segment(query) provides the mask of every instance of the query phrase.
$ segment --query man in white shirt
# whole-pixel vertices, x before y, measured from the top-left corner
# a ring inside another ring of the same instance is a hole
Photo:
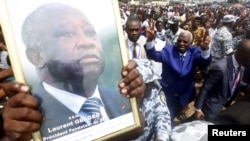
[[[145,51],[144,46],[146,42],[146,40],[145,36],[141,35],[141,28],[142,30],[141,20],[138,16],[134,15],[130,16],[129,16],[127,20],[125,30],[127,34],[127,39],[125,39],[126,47],[128,47],[127,52],[128,50],[129,59],[135,58],[139,59],[143,58],[143,59],[147,58],[146,55]]]

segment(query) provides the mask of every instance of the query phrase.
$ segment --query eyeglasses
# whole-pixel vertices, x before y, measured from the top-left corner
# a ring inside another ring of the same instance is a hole
[[[181,43],[182,42],[186,44],[188,43],[188,41],[182,40],[181,41],[180,39],[176,41],[179,43]]]

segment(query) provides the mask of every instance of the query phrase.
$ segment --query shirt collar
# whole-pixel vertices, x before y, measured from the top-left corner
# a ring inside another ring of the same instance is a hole
[[[134,42],[133,42],[128,39],[128,45],[129,47],[133,47],[134,46]],[[136,43],[137,45],[138,43],[139,38]]]
[[[45,90],[56,99],[70,110],[76,114],[78,114],[83,104],[86,100],[86,98],[82,96],[66,91],[56,88],[52,86],[45,82],[42,83],[42,84]],[[96,86],[95,91],[92,97],[96,97],[100,99],[101,100],[101,104],[104,105],[101,99],[100,94],[98,90],[98,86],[97,88]]]
[[[187,51],[184,53],[183,54],[181,53],[179,51],[179,55],[182,56],[183,55],[183,57],[185,57],[187,53]]]
[[[233,53],[232,58],[234,68],[238,68],[240,65],[235,58],[235,55]]]

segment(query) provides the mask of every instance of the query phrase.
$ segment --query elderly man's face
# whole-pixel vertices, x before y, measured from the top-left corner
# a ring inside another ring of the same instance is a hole
[[[177,41],[177,46],[179,50],[179,52],[184,53],[185,53],[188,48],[191,44],[191,39],[190,35],[184,32],[182,32],[179,36],[179,37]]]
[[[100,77],[99,76],[103,70],[104,63],[104,59],[103,50],[99,38],[97,37],[95,29],[85,16],[78,12],[74,12],[68,11],[70,12],[61,13],[59,17],[58,15],[53,19],[48,19],[48,30],[46,36],[44,40],[44,44],[46,49],[45,52],[46,58],[48,58],[48,61],[57,60],[63,63],[68,63],[70,64],[75,63],[78,68],[81,68],[84,76],[85,76],[91,73],[96,73],[96,76]]]

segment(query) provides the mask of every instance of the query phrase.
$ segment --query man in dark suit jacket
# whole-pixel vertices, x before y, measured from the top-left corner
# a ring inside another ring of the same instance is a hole
[[[196,111],[195,116],[198,119],[204,118],[208,120],[212,120],[222,111],[223,107],[228,107],[234,99],[236,95],[240,92],[241,88],[244,90],[248,86],[243,82],[241,81],[243,76],[244,68],[250,65],[250,40],[247,39],[240,42],[236,51],[235,54],[222,59],[214,63],[210,67],[209,72],[201,88],[197,98],[195,102]],[[240,73],[238,77],[237,72],[238,67]],[[236,78],[239,79],[237,83],[234,84]]]
[[[210,38],[203,38],[207,40],[202,43],[202,47],[196,47],[191,45],[193,38],[192,34],[188,31],[183,31],[179,36],[176,45],[167,45],[160,51],[156,51],[153,43],[150,36],[148,37],[148,41],[146,44],[146,51],[148,58],[162,63],[163,67],[162,78],[160,81],[166,96],[168,106],[170,111],[172,122],[178,112],[195,98],[195,67],[205,67],[209,65],[211,61],[210,51],[208,47],[208,43],[210,42]],[[182,54],[184,56],[184,60],[182,62],[181,58]]]

